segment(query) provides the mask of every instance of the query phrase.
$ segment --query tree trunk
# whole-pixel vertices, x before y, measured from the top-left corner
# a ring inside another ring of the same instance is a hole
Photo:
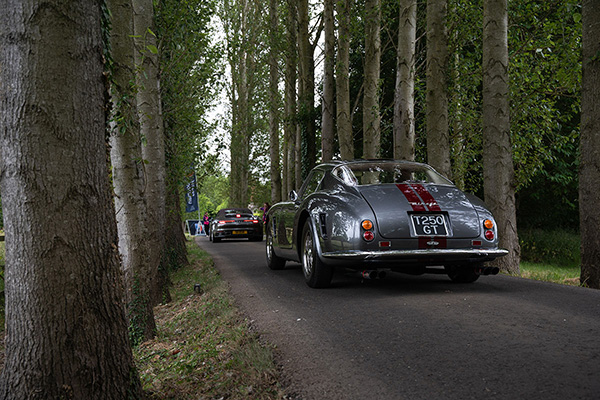
[[[146,184],[141,149],[141,140],[137,110],[136,95],[131,88],[136,79],[135,72],[135,50],[132,35],[133,29],[133,12],[131,0],[109,0],[107,3],[111,11],[112,19],[111,45],[114,64],[111,91],[113,110],[111,141],[111,157],[117,224],[119,236],[119,247],[125,279],[126,298],[130,325],[130,334],[134,344],[153,337],[156,329],[153,311],[153,305],[150,299],[150,281],[151,277],[147,228],[148,220],[146,200],[144,192]]]
[[[314,104],[314,57],[309,35],[309,21],[308,0],[299,0],[297,3],[298,17],[298,41],[300,73],[299,78],[300,85],[299,98],[299,110],[300,124],[302,136],[301,166],[302,170],[302,178],[305,178],[308,173],[316,163],[316,141],[315,132],[316,128]]]
[[[364,77],[363,118],[363,158],[368,159],[379,158],[381,137],[380,125],[381,121],[379,106],[379,84],[381,49],[380,29],[381,13],[381,0],[366,0],[365,7],[365,54]]]
[[[140,135],[146,139],[141,149],[145,165],[146,186],[145,195],[147,202],[148,222],[147,226],[149,247],[149,262],[148,266],[150,282],[151,303],[155,305],[163,301],[164,292],[168,290],[164,266],[161,266],[165,241],[165,182],[166,176],[164,134],[158,75],[158,62],[157,41],[155,35],[153,0],[133,0],[134,14],[134,24],[136,40],[136,64],[141,71],[136,74],[138,87],[137,98],[138,114],[140,122]]]
[[[165,238],[166,244],[165,259],[169,271],[176,270],[189,264],[187,257],[187,250],[182,218],[181,217],[181,203],[179,191],[177,185],[169,185],[166,195],[166,221]]]
[[[335,80],[334,76],[335,60],[334,8],[334,0],[324,0],[324,30],[325,34],[324,49],[324,64],[323,87],[322,116],[322,160],[327,161],[331,160],[334,154],[334,112]]]
[[[427,65],[426,78],[427,82],[426,101],[427,151],[428,163],[445,176],[451,178],[451,170],[448,128],[448,114],[447,81],[446,77],[448,54],[448,38],[446,25],[447,5],[447,0],[427,0]]]
[[[509,250],[508,255],[495,261],[496,265],[506,272],[513,274],[519,274],[520,249],[518,240],[516,220],[514,169],[513,165],[510,134],[508,68],[508,52],[507,29],[508,24],[507,7],[507,0],[484,0],[483,51],[483,116],[484,186],[485,199],[497,222],[500,246]]]
[[[349,70],[350,25],[350,15],[352,7],[352,0],[338,0],[337,5],[337,14],[339,30],[338,35],[338,56],[336,65],[336,94],[337,130],[341,156],[342,160],[350,160],[354,159],[354,147],[352,129],[352,123],[350,105]]]
[[[107,171],[106,123],[105,108],[106,89],[103,74],[101,8],[98,2],[86,0],[75,2],[23,0],[4,0],[0,6],[0,133],[0,187],[4,214],[6,241],[5,288],[6,312],[6,358],[0,381],[0,399],[120,399],[141,397],[141,390],[128,339],[117,245],[117,232]]]
[[[414,106],[415,62],[417,11],[416,0],[401,0],[399,8],[399,25],[396,82],[394,108],[394,158],[399,159],[413,161],[415,157],[415,129]]]
[[[297,125],[296,120],[296,107],[297,101],[296,92],[297,74],[296,70],[297,58],[297,37],[296,33],[297,27],[296,11],[295,6],[296,2],[293,0],[288,0],[287,6],[287,42],[286,63],[285,86],[285,128],[287,164],[286,171],[287,179],[285,187],[284,199],[287,199],[288,194],[295,188],[295,166],[296,134]]]
[[[269,110],[270,144],[270,166],[271,188],[271,201],[275,203],[281,201],[281,180],[280,163],[279,134],[279,104],[280,102],[278,85],[279,79],[277,58],[279,46],[277,42],[278,26],[277,0],[269,0],[269,5],[270,27],[269,31],[270,46],[269,73],[270,77],[269,90],[270,99]]]
[[[596,232],[600,222],[600,213],[598,207],[600,188],[600,141],[598,134],[600,127],[600,60],[598,56],[600,52],[600,1],[596,0],[584,0],[582,4],[583,58],[581,131],[580,146],[581,156],[579,177],[581,249],[581,284],[593,288],[600,289],[600,237]]]

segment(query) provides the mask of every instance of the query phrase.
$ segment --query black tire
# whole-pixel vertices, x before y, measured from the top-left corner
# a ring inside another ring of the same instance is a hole
[[[453,282],[460,283],[473,283],[478,279],[480,275],[476,271],[476,267],[465,267],[449,266],[445,267],[447,273],[449,277]]]
[[[265,245],[266,253],[266,258],[267,266],[272,270],[280,270],[285,268],[286,260],[278,256],[274,253],[273,244],[273,238],[271,235],[267,235],[266,246]]]
[[[311,228],[310,220],[307,220],[303,229],[301,245],[301,260],[302,268],[307,285],[312,288],[324,288],[330,286],[333,275],[333,268],[323,263],[318,254],[316,239]]]

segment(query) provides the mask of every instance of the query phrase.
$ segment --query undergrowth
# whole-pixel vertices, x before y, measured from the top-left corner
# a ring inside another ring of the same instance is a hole
[[[172,302],[155,308],[158,336],[153,340],[145,342],[133,350],[144,389],[149,393],[151,399],[281,399],[286,398],[278,383],[279,376],[270,348],[262,344],[233,305],[225,284],[219,276],[207,254],[191,243],[188,248],[190,255],[190,265],[174,273],[171,278],[173,283],[171,288]],[[193,291],[196,284],[200,284],[203,294]]]
[[[521,249],[521,256],[523,261],[534,263],[540,263],[557,266],[569,267],[579,267],[580,263],[580,238],[579,234],[567,231],[553,230],[555,231],[546,231],[538,229],[530,230],[519,230],[519,238]]]

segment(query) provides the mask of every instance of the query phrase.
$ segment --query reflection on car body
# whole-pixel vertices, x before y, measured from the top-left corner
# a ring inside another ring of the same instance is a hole
[[[243,208],[227,208],[219,210],[216,216],[211,222],[209,232],[209,238],[212,242],[216,243],[226,238],[247,238],[252,241],[262,241],[263,237],[263,229],[262,222],[255,217],[249,209]]]
[[[282,269],[287,260],[301,262],[307,285],[314,287],[325,287],[330,284],[335,266],[368,271],[371,275],[390,270],[414,274],[431,273],[445,273],[456,282],[474,282],[481,274],[496,274],[499,269],[483,266],[486,262],[507,254],[507,250],[499,249],[496,224],[491,213],[478,197],[463,192],[429,166],[421,163],[390,160],[334,161],[317,166],[312,170],[299,191],[290,193],[290,201],[273,204],[268,214],[266,253],[268,266],[272,269]]]

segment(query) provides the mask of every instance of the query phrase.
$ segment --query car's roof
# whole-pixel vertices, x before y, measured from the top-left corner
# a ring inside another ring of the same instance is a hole
[[[410,165],[420,165],[425,167],[432,168],[426,164],[413,161],[400,160],[392,159],[355,159],[353,160],[331,160],[318,165],[316,168],[323,167],[329,167],[331,168],[342,165],[346,165],[366,163],[372,164],[373,163],[398,163]]]

